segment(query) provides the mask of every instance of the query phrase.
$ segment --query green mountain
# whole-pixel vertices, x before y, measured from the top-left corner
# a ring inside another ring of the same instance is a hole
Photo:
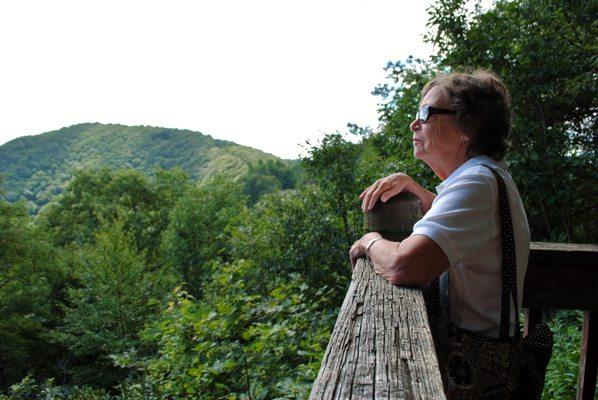
[[[208,135],[193,131],[144,126],[128,126],[112,124],[85,123],[38,135],[18,138],[0,146],[0,173],[5,180],[1,187],[9,201],[26,200],[31,213],[35,213],[46,203],[62,191],[76,170],[106,166],[113,169],[133,168],[152,175],[156,168],[166,169],[180,166],[191,178],[201,182],[221,172],[237,177],[247,176],[248,171],[256,171],[255,165],[289,165],[289,161],[284,161],[264,152],[227,141],[215,139]]]

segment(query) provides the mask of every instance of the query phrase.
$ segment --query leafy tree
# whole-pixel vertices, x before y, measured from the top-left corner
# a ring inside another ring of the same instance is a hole
[[[200,294],[205,280],[208,275],[205,269],[207,264],[213,260],[221,260],[225,261],[229,259],[229,253],[226,245],[228,236],[235,219],[244,208],[246,199],[242,193],[240,185],[227,178],[220,177],[215,179],[210,183],[189,190],[176,204],[171,213],[169,226],[164,233],[161,249],[164,263],[171,268],[178,271],[183,280],[187,285],[189,292],[196,296]]]
[[[248,213],[240,215],[243,219],[231,233],[230,246],[234,259],[242,259],[253,260],[267,276],[284,276],[295,273],[300,274],[314,293],[325,285],[344,295],[348,279],[348,251],[346,246],[345,229],[330,207],[326,207],[326,195],[313,186],[307,186],[299,190],[282,192],[264,196]],[[265,293],[272,289],[266,278],[257,288]]]
[[[112,224],[104,226],[96,233],[94,243],[84,245],[77,249],[75,276],[77,284],[68,289],[68,297],[64,309],[64,318],[61,326],[54,330],[51,335],[52,339],[68,348],[72,357],[64,361],[71,364],[69,370],[76,382],[107,387],[126,376],[126,372],[115,367],[110,355],[118,355],[139,347],[138,333],[148,318],[157,312],[162,298],[174,284],[173,276],[168,270],[148,271],[144,261],[144,255],[136,251],[132,235],[126,231],[122,221],[117,221]]]
[[[174,397],[210,398],[227,395],[242,398],[260,399],[281,396],[288,398],[306,398],[315,376],[342,298],[346,292],[347,276],[343,266],[348,264],[342,223],[325,207],[321,193],[310,185],[300,190],[281,192],[263,196],[253,208],[240,213],[229,235],[224,236],[219,244],[230,252],[230,262],[215,261],[203,262],[203,282],[201,298],[197,299],[179,289],[158,321],[149,325],[143,333],[147,343],[157,346],[158,355],[141,362],[151,380],[158,385],[156,390]]]
[[[147,326],[142,337],[150,343],[157,343],[159,356],[145,360],[142,364],[160,392],[167,397],[209,399],[218,397],[266,399],[284,396],[290,399],[305,399],[319,367],[319,358],[327,343],[330,326],[337,313],[321,312],[321,302],[327,302],[327,291],[320,292],[314,302],[308,300],[307,291],[309,287],[295,274],[273,279],[265,296],[256,293],[264,275],[259,266],[247,259],[229,264],[213,263],[211,278],[205,288],[204,301],[198,301],[178,289],[159,320]]]
[[[244,193],[249,196],[249,200],[250,204],[254,204],[263,194],[274,192],[281,189],[284,190],[294,188],[297,178],[297,169],[294,164],[288,165],[279,160],[274,160],[270,159],[265,162],[261,159],[256,163],[250,163],[247,174],[243,177],[244,185]]]
[[[542,398],[561,400],[573,398],[577,388],[579,360],[582,345],[581,336],[581,328],[584,314],[580,311],[558,311],[549,323],[550,328],[554,334],[554,347],[552,356],[547,370],[546,381]]]
[[[57,385],[53,378],[48,379],[43,382],[35,379],[29,374],[19,382],[11,386],[7,395],[0,394],[0,400],[109,400],[156,400],[160,399],[159,395],[148,389],[147,385],[135,384],[126,385],[121,384],[116,387],[118,394],[114,394],[102,389],[94,388],[86,385],[82,386],[77,386]]]
[[[23,203],[11,204],[0,199],[0,377],[0,389],[5,388],[10,384],[20,379],[30,370],[37,368],[50,368],[57,354],[43,336],[44,331],[57,321],[52,306],[54,293],[59,290],[64,274],[56,262],[56,254],[49,244],[43,233],[33,227]]]
[[[489,10],[482,12],[479,7],[466,7],[472,2],[443,0],[435,3],[430,10],[430,24],[432,29],[427,39],[439,49],[434,61],[438,64],[452,69],[464,66],[488,68],[496,72],[505,82],[511,91],[515,113],[512,138],[511,169],[519,185],[528,214],[534,240],[567,241],[593,241],[598,233],[595,221],[598,216],[598,210],[594,205],[598,191],[595,179],[595,164],[597,148],[597,126],[596,111],[598,107],[596,76],[598,45],[598,26],[595,21],[598,6],[596,2],[551,0],[539,3],[529,0],[499,1]]]
[[[402,172],[411,176],[423,186],[432,187],[440,182],[422,161],[413,158],[412,133],[409,128],[410,123],[414,120],[419,104],[421,91],[427,81],[431,80],[433,73],[433,65],[423,60],[410,57],[405,61],[389,62],[385,69],[388,73],[387,82],[379,85],[374,89],[373,94],[381,97],[382,101],[379,108],[381,126],[381,130],[375,134],[365,136],[363,142],[363,152],[360,160],[359,171],[363,174],[364,188],[379,178],[397,172]]]
[[[154,266],[158,261],[158,252],[161,235],[169,223],[169,212],[188,186],[187,176],[179,168],[168,171],[157,170],[155,178],[150,179],[138,171],[133,170],[115,171],[104,168],[99,170],[82,170],[77,172],[74,178],[61,196],[41,213],[39,221],[50,232],[55,245],[64,246],[72,243],[80,245],[94,241],[95,231],[105,222],[109,223],[119,218],[123,220],[126,229],[132,232],[136,248],[140,251],[145,250],[148,262]]]
[[[356,180],[357,172],[355,166],[359,158],[359,146],[344,139],[340,132],[326,135],[318,145],[314,145],[309,148],[309,157],[302,159],[306,174],[320,186],[322,198],[325,203],[321,205],[328,208],[341,222],[344,233],[345,245],[350,246],[359,231],[359,216],[358,198],[360,186]]]

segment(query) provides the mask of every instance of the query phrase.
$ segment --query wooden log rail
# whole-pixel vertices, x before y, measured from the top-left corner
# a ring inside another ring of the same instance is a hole
[[[423,297],[419,288],[397,287],[375,274],[369,260],[359,259],[353,273],[352,280],[339,314],[317,378],[312,388],[310,400],[408,399],[413,400],[446,399],[444,393]],[[377,205],[372,212],[366,215],[366,230],[376,230],[388,239],[401,240],[410,234],[414,223],[418,219],[419,201],[413,195],[401,194],[383,206]]]
[[[310,399],[316,400],[333,399],[445,399],[442,383],[426,312],[423,296],[420,289],[394,286],[373,272],[370,262],[360,258],[353,273],[353,278],[338,317],[316,381],[312,389]]]
[[[418,288],[395,287],[374,273],[369,260],[360,259],[353,273],[352,280],[339,314],[318,375],[311,391],[310,400],[352,399],[445,399],[422,293]],[[584,310],[583,334],[577,395],[576,400],[591,400],[595,398],[598,364],[598,245],[588,244],[532,243],[524,286],[523,305],[525,312],[524,335],[542,319],[542,311],[549,309]],[[366,230],[382,232],[387,239],[401,240],[409,233],[418,216],[419,203],[412,195],[401,194],[384,205],[377,205],[372,212],[366,215]]]

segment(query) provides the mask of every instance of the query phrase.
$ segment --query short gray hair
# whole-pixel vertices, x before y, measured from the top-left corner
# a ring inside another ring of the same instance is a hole
[[[471,73],[461,72],[455,72],[439,74],[425,85],[422,91],[422,99],[431,88],[438,86],[444,91],[453,110],[457,111],[456,118],[458,126],[469,139],[468,156],[486,155],[498,160],[503,159],[510,145],[509,139],[510,135],[512,118],[510,95],[505,85],[494,73],[484,70],[477,70]]]

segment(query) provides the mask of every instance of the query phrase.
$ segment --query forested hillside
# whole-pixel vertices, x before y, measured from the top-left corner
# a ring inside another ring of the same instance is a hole
[[[358,194],[375,179],[396,171],[406,172],[431,190],[438,182],[426,165],[414,159],[409,129],[424,83],[436,72],[468,67],[493,69],[512,91],[515,114],[512,147],[507,158],[525,204],[534,241],[597,242],[598,226],[596,156],[598,39],[598,3],[589,1],[498,1],[487,11],[466,6],[466,1],[440,0],[431,7],[428,39],[437,49],[431,60],[406,59],[387,64],[389,78],[373,90],[380,98],[380,129],[350,126],[348,135],[356,135],[357,141],[332,131],[302,159],[299,179],[284,166],[267,160],[250,164],[246,176],[210,174],[198,185],[193,171],[180,168],[154,170],[155,161],[129,158],[124,142],[113,144],[132,169],[114,169],[114,160],[96,158],[92,166],[109,165],[112,169],[95,168],[78,171],[68,185],[35,216],[29,215],[26,202],[0,201],[0,391],[0,399],[307,399],[350,279],[348,248],[361,235],[363,219]],[[580,312],[550,311],[550,324],[556,338],[543,398],[574,399],[581,337]],[[39,158],[60,148],[40,147]],[[12,163],[35,164],[36,160],[16,160]],[[155,154],[147,148],[134,154]],[[161,130],[151,141],[160,142]]]
[[[45,204],[62,191],[75,172],[82,169],[105,167],[114,169],[131,168],[147,174],[153,174],[157,168],[167,169],[177,166],[193,179],[201,182],[206,181],[216,175],[225,173],[234,178],[238,178],[261,168],[260,175],[268,175],[272,184],[287,188],[292,186],[293,174],[289,169],[291,163],[260,151],[227,141],[214,139],[210,136],[194,131],[141,126],[130,127],[122,125],[88,123],[75,125],[55,131],[33,136],[18,138],[0,146],[0,173],[5,179],[4,187],[8,201],[26,200],[30,213],[35,213]]]

